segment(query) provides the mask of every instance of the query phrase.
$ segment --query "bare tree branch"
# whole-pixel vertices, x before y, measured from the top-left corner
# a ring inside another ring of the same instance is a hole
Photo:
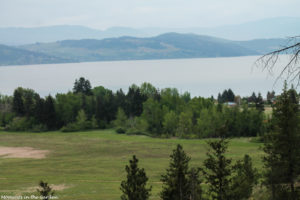
[[[287,54],[291,55],[291,56],[286,64],[284,65],[276,79],[274,84],[276,84],[280,78],[282,78],[286,79],[289,83],[292,83],[297,82],[296,86],[300,86],[300,68],[299,64],[300,54],[300,44],[299,40],[300,36],[295,36],[293,37],[289,37],[288,40],[287,45],[282,47],[279,49],[266,54],[258,58],[255,63],[257,67],[262,67],[262,70],[266,70],[270,73],[268,74],[273,74],[273,72],[279,59],[279,55],[286,54],[287,56]]]

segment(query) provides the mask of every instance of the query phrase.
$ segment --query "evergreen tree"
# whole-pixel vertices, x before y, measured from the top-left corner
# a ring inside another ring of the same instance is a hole
[[[32,116],[34,112],[34,99],[33,101],[34,96],[34,92],[32,90],[26,89],[23,91],[24,103],[24,111],[26,116]]]
[[[268,104],[271,104],[275,97],[275,91],[269,92],[268,90],[267,96],[267,100]]]
[[[13,96],[13,103],[12,108],[14,112],[18,115],[24,115],[25,111],[23,99],[22,94],[21,88],[16,88],[18,89],[15,89]]]
[[[117,91],[115,97],[116,95],[116,105],[118,108],[122,108],[125,112],[126,107],[125,109],[126,105],[126,96],[123,91],[122,89],[121,89]]]
[[[56,113],[54,104],[54,100],[50,94],[48,97],[47,95],[44,105],[44,110],[43,108],[44,116],[44,123],[47,125],[48,129],[52,130],[56,128],[56,121],[57,121],[56,117]]]
[[[222,97],[220,93],[218,93],[218,95],[217,99],[219,104],[223,103],[223,101]]]
[[[138,160],[134,154],[132,161],[131,159],[130,162],[130,166],[126,165],[127,179],[123,181],[122,180],[121,187],[122,188],[120,188],[123,193],[121,197],[122,200],[146,200],[150,197],[151,187],[147,189],[146,185],[148,180],[148,177],[147,177],[144,169],[142,168],[143,169],[138,168]]]
[[[54,195],[54,191],[52,189],[48,184],[48,183],[41,181],[40,181],[39,185],[41,189],[37,189],[37,191],[40,195],[43,200],[48,200],[52,198],[50,197]]]
[[[234,102],[235,96],[232,90],[230,89],[228,89],[227,95],[227,99],[226,100],[230,102]]]
[[[254,91],[250,97],[249,96],[248,102],[254,103],[258,100],[256,100],[257,98],[255,93]]]
[[[139,88],[135,85],[132,85],[129,89],[127,94],[126,97],[126,112],[127,116],[132,117],[141,115],[143,111],[143,103],[147,100],[147,96],[141,93]]]
[[[265,175],[264,173],[265,180],[264,184],[272,191],[271,197],[273,200],[282,199],[289,199],[293,200],[300,199],[300,187],[296,184],[300,174],[300,148],[299,150],[300,139],[299,100],[296,92],[293,88],[287,91],[287,85],[285,82],[283,92],[276,101],[273,111],[273,115],[274,131],[266,136],[264,148],[266,155],[263,160],[266,170]]]
[[[231,191],[231,200],[236,200],[247,199],[251,196],[253,189],[253,188],[257,183],[259,176],[258,172],[256,168],[253,168],[252,163],[251,157],[249,155],[245,155],[242,161],[240,160],[235,164],[233,168],[235,175],[232,180]]]
[[[202,198],[202,190],[201,185],[202,181],[201,181],[199,176],[200,170],[199,168],[191,168],[188,175],[190,190],[190,198],[187,199],[190,200],[201,200]]]
[[[231,165],[231,159],[228,159],[224,156],[227,150],[228,142],[224,139],[218,139],[220,140],[209,141],[208,144],[211,147],[207,153],[207,158],[204,162],[204,169],[202,169],[208,185],[209,194],[213,200],[230,200],[231,187],[230,189],[232,168]]]
[[[263,99],[260,92],[259,94],[258,92],[258,95],[256,99],[255,100],[255,106],[258,111],[263,112],[264,110],[264,104]]]
[[[91,88],[92,88],[89,80],[84,79],[86,78],[80,77],[78,81],[76,78],[73,89],[74,94],[75,93],[81,93],[87,95],[92,95],[92,91]]]
[[[176,149],[172,152],[170,163],[165,175],[162,175],[161,181],[163,182],[163,189],[161,193],[161,198],[164,200],[188,200],[192,198],[194,199],[198,199],[201,192],[200,183],[198,175],[198,171],[193,170],[189,172],[188,164],[191,158],[187,156],[183,149],[181,145],[178,144]]]

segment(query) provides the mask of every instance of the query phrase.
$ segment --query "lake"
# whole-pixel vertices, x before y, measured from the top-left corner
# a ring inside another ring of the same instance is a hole
[[[26,88],[31,88],[43,96],[50,94],[62,93],[72,90],[74,81],[80,77],[84,77],[90,80],[92,86],[97,86],[101,85],[114,91],[121,87],[125,92],[132,83],[139,85],[143,82],[149,82],[161,89],[167,87],[174,87],[178,88],[179,92],[189,91],[194,96],[201,96],[208,97],[212,95],[216,96],[225,89],[231,88],[236,95],[246,96],[250,96],[253,91],[260,92],[265,96],[267,91],[275,90],[277,93],[281,91],[283,84],[282,80],[275,84],[276,76],[271,76],[268,72],[256,67],[254,64],[258,57],[252,56],[245,57],[213,58],[185,59],[155,60],[122,61],[100,62],[57,64],[30,65],[20,66],[6,66],[0,67],[0,93],[9,95],[13,94],[14,89],[20,86]]]

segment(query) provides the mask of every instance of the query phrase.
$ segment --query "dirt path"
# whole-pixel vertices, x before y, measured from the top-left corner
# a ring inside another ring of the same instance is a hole
[[[0,157],[7,158],[29,158],[40,159],[45,158],[47,153],[49,153],[49,151],[47,150],[40,150],[29,147],[6,147],[0,146]]]

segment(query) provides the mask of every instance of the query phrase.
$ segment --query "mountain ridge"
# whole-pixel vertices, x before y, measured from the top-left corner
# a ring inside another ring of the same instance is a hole
[[[138,60],[161,59],[196,58],[228,57],[260,55],[276,49],[287,41],[284,39],[279,39],[265,40],[265,39],[245,41],[233,41],[209,36],[193,34],[167,33],[154,37],[141,38],[129,36],[125,36],[114,38],[108,38],[100,40],[93,39],[71,40],[65,40],[49,43],[38,43],[13,47],[9,47],[16,52],[16,57],[13,52],[5,58],[0,59],[0,65],[31,64],[59,63],[72,62],[116,61],[117,60]],[[6,58],[12,58],[10,61]],[[29,60],[25,60],[27,56]],[[22,56],[21,52],[24,51]],[[0,50],[1,53],[1,45]]]
[[[102,39],[114,37],[128,36],[137,37],[152,37],[170,32],[175,32],[184,34],[187,33],[192,33],[200,35],[208,35],[220,38],[225,38],[229,40],[251,40],[259,38],[267,39],[274,38],[283,38],[298,35],[300,31],[300,18],[294,17],[279,17],[277,18],[270,18],[231,25],[211,27],[170,28],[148,27],[142,28],[120,27],[112,27],[102,30],[87,27],[80,25],[61,25],[38,27],[32,27],[28,28],[22,27],[12,27],[0,28],[0,44],[11,45],[21,45],[30,44],[38,42],[43,43],[53,42],[70,39],[78,40],[81,39]]]

